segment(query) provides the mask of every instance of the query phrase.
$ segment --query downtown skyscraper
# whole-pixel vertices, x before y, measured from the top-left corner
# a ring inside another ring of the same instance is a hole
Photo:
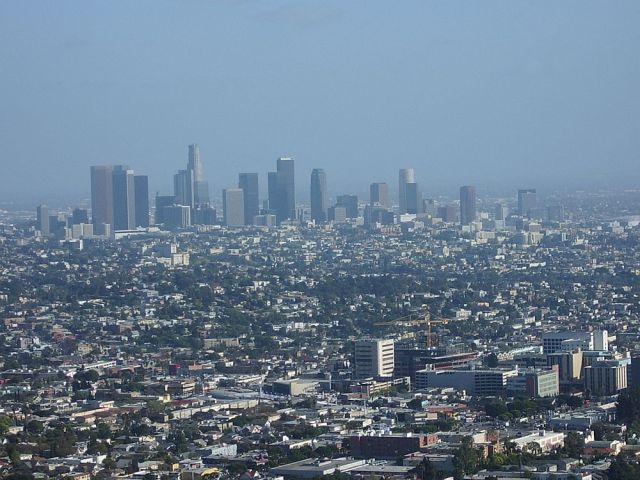
[[[322,169],[317,168],[312,170],[311,177],[310,191],[311,209],[311,217],[314,222],[319,223],[327,222],[328,202],[326,176],[326,172]]]
[[[518,192],[518,215],[525,217],[530,216],[533,210],[537,209],[537,193],[536,189],[519,189]]]
[[[406,213],[415,214],[420,213],[421,205],[421,200],[417,182],[415,180],[415,174],[413,168],[399,169],[399,213],[402,214]]]
[[[180,205],[188,206],[193,209],[202,206],[210,205],[208,182],[205,180],[203,163],[201,159],[199,145],[197,144],[192,144],[188,146],[188,157],[187,168],[184,170],[180,170],[174,176],[174,192],[175,202]]]
[[[102,165],[100,166],[94,166],[90,167],[91,177],[91,191],[92,221],[95,233],[101,232],[102,225],[113,225],[113,167],[110,165]]]
[[[276,172],[269,172],[268,176],[269,196],[269,209],[275,211],[278,223],[283,221],[296,219],[295,202],[295,179],[294,158],[282,157],[277,160],[277,168]]]
[[[390,207],[389,200],[388,185],[384,182],[375,182],[370,185],[370,206],[378,206],[387,209]]]
[[[243,190],[244,204],[244,220],[246,225],[250,225],[254,223],[254,219],[259,213],[259,190],[258,173],[240,173],[239,178],[238,187]]]
[[[131,230],[137,227],[148,227],[149,221],[148,176],[135,176],[133,170],[124,165],[105,165],[90,167],[91,177],[92,221],[96,234],[106,234],[116,230]]]
[[[467,225],[476,220],[476,213],[477,209],[476,204],[476,190],[474,186],[462,186],[460,189],[460,221],[461,225]]]
[[[210,203],[208,182],[205,178],[203,164],[200,155],[200,149],[198,144],[192,144],[188,146],[188,163],[187,170],[192,171],[193,191],[193,198],[194,206],[208,205]]]

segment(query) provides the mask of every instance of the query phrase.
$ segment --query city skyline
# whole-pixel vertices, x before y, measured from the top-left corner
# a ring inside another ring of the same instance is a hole
[[[65,2],[51,12],[42,2],[4,2],[0,7],[0,59],[8,74],[0,77],[0,87],[8,93],[0,118],[1,200],[28,198],[37,204],[53,195],[88,196],[83,166],[102,164],[131,164],[151,177],[150,191],[169,192],[171,179],[160,176],[183,157],[183,146],[198,138],[208,165],[203,173],[212,193],[235,184],[238,171],[261,172],[280,154],[298,158],[299,185],[317,165],[324,168],[339,193],[354,185],[362,195],[370,182],[358,182],[362,172],[374,170],[392,186],[397,164],[413,166],[425,192],[473,183],[485,191],[530,183],[551,188],[635,187],[640,181],[639,97],[634,87],[640,79],[635,34],[640,15],[633,1],[616,2],[614,6],[593,2],[556,2],[550,5],[490,1],[481,5],[463,1],[462,11],[450,3],[412,2],[393,10],[381,2],[302,4],[263,5],[253,2],[202,2],[182,8],[143,1],[129,5],[125,22],[119,6]],[[241,30],[245,32],[229,49],[227,40]]]

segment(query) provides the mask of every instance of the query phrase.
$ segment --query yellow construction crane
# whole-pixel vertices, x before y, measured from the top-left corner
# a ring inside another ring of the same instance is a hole
[[[426,324],[427,326],[426,344],[428,349],[432,347],[432,333],[431,328],[432,324],[447,324],[449,320],[447,319],[431,319],[428,310],[425,310],[424,316],[420,318],[414,318],[415,314],[411,314],[407,316],[397,318],[393,320],[381,321],[374,323],[375,326],[413,326]]]

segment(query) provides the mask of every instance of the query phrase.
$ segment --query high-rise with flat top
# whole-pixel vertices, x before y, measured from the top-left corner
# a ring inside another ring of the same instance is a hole
[[[46,237],[50,235],[49,213],[47,205],[39,205],[37,208],[37,228],[40,232],[43,237]]]
[[[391,339],[374,339],[366,338],[354,341],[354,354],[355,374],[358,378],[377,377],[389,377],[393,376],[394,370],[394,341]]]
[[[399,169],[399,213],[404,214],[408,213],[413,214],[421,213],[422,204],[422,200],[418,185],[415,179],[415,174],[413,168]]]
[[[149,195],[148,182],[148,176],[144,175],[134,175],[135,207],[135,227],[149,227],[150,221]]]
[[[117,165],[113,167],[113,230],[130,230],[135,229],[135,190],[134,171],[127,166],[121,165]]]
[[[407,186],[409,184],[415,184],[415,174],[413,168],[409,168],[405,169],[399,169],[399,214],[409,213],[409,207],[414,203],[408,197],[411,192],[407,191],[409,190],[417,191],[417,189],[408,189]]]
[[[316,168],[312,170],[310,190],[311,194],[311,217],[314,222],[319,223],[323,223],[327,221],[328,206],[328,202],[326,178],[325,170]]]
[[[276,195],[276,210],[278,222],[296,219],[295,198],[295,181],[294,158],[282,157],[277,160]]]
[[[243,190],[244,199],[244,216],[245,224],[250,225],[254,223],[254,219],[259,213],[259,192],[258,173],[239,173],[239,182],[238,187]]]
[[[224,224],[227,226],[241,226],[245,225],[244,212],[244,193],[242,189],[237,188],[223,189],[223,206]]]
[[[460,189],[460,223],[463,225],[467,225],[476,220],[476,190],[474,186],[462,186]]]
[[[531,211],[537,207],[537,194],[536,189],[519,189],[518,192],[518,214],[524,217],[530,215]]]
[[[112,184],[113,176],[113,167],[109,165],[103,165],[99,166],[93,166],[90,168],[91,176],[91,203],[92,221],[94,229],[103,224],[113,225],[113,188]]]
[[[386,209],[390,208],[389,200],[388,187],[387,183],[383,182],[375,182],[370,185],[370,206],[379,206]]]

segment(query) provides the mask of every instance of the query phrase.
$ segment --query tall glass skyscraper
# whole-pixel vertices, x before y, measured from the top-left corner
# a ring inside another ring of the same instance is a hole
[[[259,190],[258,173],[239,173],[239,182],[238,187],[243,190],[244,202],[244,216],[245,224],[250,225],[254,223],[255,216],[259,214]]]
[[[389,202],[388,187],[387,183],[383,182],[378,182],[370,184],[370,205],[375,206],[379,206],[387,209],[390,207]]]
[[[460,189],[460,221],[461,225],[467,225],[476,220],[476,190],[474,186],[462,186]]]
[[[286,220],[295,220],[296,216],[295,205],[295,181],[294,158],[282,157],[277,160],[277,216],[278,222]]]
[[[127,166],[121,165],[117,165],[113,167],[113,230],[130,230],[135,229],[136,224],[135,219],[135,190],[134,171]]]
[[[187,170],[192,171],[193,191],[193,197],[194,206],[207,205],[210,203],[208,181],[205,180],[203,164],[201,160],[199,145],[197,144],[192,144],[188,146],[188,163]]]
[[[99,166],[90,166],[91,178],[91,193],[92,215],[92,221],[95,231],[99,231],[98,226],[104,224],[113,225],[113,188],[112,184],[113,174],[113,167],[109,165],[103,165]]]
[[[311,206],[311,217],[314,222],[319,223],[327,222],[328,200],[326,178],[325,170],[317,168],[312,170],[311,177],[310,194]]]
[[[537,206],[537,194],[536,189],[519,189],[518,192],[518,214],[524,217],[530,215],[532,210],[534,210]]]
[[[414,170],[410,168],[399,170],[399,214],[410,213],[416,213],[415,208],[417,201],[417,197],[413,198],[417,193],[417,185],[410,185],[416,183]],[[411,207],[413,207],[414,211],[410,212]]]

